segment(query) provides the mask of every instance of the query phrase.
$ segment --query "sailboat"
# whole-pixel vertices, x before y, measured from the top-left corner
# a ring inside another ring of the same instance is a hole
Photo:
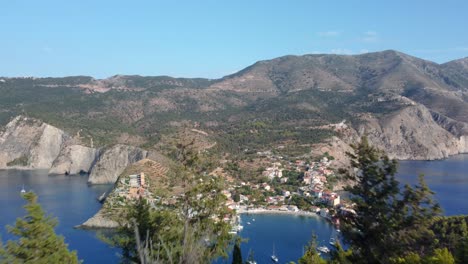
[[[20,192],[22,193],[26,193],[26,191],[24,187],[24,183]]]
[[[272,261],[276,263],[279,261],[279,260],[275,253],[275,247],[273,244],[273,252],[271,258]]]

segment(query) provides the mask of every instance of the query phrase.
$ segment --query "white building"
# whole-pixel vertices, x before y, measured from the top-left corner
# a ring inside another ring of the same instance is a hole
[[[329,209],[327,208],[321,208],[320,212],[320,216],[325,217],[325,218],[328,217],[329,211]]]

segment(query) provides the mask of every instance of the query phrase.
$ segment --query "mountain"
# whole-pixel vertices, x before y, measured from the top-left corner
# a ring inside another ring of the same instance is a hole
[[[435,63],[392,50],[358,55],[341,55],[319,54],[296,56],[287,56],[258,62],[234,74],[213,80],[198,78],[174,78],[166,76],[147,77],[118,75],[100,80],[84,76],[57,78],[0,78],[0,125],[6,125],[14,116],[23,115],[39,119],[72,135],[79,134],[83,145],[87,147],[101,147],[117,144],[131,145],[148,150],[155,150],[170,154],[170,145],[184,137],[187,131],[193,135],[198,134],[204,148],[209,147],[218,152],[241,153],[246,150],[254,152],[284,146],[285,156],[309,152],[315,144],[329,142],[332,146],[338,138],[348,143],[366,133],[376,145],[384,146],[391,156],[403,159],[436,159],[467,151],[468,121],[468,59],[462,59],[442,64]]]

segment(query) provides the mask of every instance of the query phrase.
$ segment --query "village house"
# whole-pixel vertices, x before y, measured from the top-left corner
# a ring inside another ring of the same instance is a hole
[[[322,198],[323,192],[321,189],[313,189],[312,191],[312,195],[317,198]]]
[[[245,202],[246,204],[249,200],[250,199],[246,196],[241,194],[239,195],[240,199],[240,202]]]
[[[327,218],[329,215],[329,209],[327,208],[321,208],[320,211],[320,216]]]
[[[282,177],[282,173],[283,169],[281,167],[280,169],[281,163],[275,162],[276,163],[272,163],[272,167],[270,167],[266,168],[262,175],[269,178],[270,180],[276,177],[280,178]]]
[[[340,203],[340,196],[336,193],[328,191],[324,191],[321,200],[322,198],[322,202],[326,203],[327,205],[332,206],[334,207],[339,205]]]

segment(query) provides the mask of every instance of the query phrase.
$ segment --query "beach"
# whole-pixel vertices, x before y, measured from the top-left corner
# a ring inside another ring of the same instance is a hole
[[[238,215],[239,214],[278,214],[291,215],[304,216],[319,217],[318,213],[313,212],[305,211],[298,210],[300,211],[281,210],[273,209],[261,209],[263,208],[247,209],[242,208],[237,210]]]

